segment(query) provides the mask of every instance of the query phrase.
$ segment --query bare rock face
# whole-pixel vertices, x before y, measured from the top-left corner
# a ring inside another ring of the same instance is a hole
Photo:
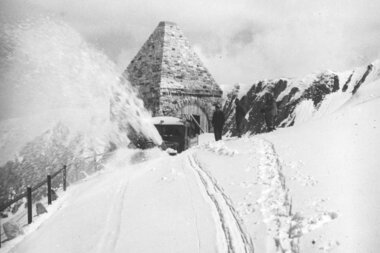
[[[226,97],[227,97],[225,102],[223,106],[223,110],[225,117],[224,133],[225,132],[230,131],[234,135],[236,135],[235,129],[236,125],[235,118],[235,104],[234,102],[237,97],[238,99],[239,89],[240,91],[240,87],[237,83],[237,85],[235,85],[231,91],[227,93]]]
[[[47,211],[43,204],[39,202],[37,203],[36,204],[36,211],[37,215],[40,215],[44,213],[47,213]]]
[[[253,134],[267,132],[264,115],[261,110],[264,106],[264,95],[268,93],[272,94],[276,101],[278,109],[278,114],[275,120],[275,127],[285,127],[293,125],[297,116],[295,112],[296,107],[303,101],[310,100],[316,110],[318,109],[325,98],[328,94],[336,92],[345,92],[355,94],[360,87],[366,82],[380,78],[380,67],[379,60],[373,64],[353,70],[350,75],[328,71],[322,73],[310,75],[301,79],[288,79],[284,78],[273,80],[267,80],[254,83],[249,91],[240,99],[242,104],[248,112],[248,121],[245,122],[243,132],[249,132]],[[235,108],[232,101],[237,97],[236,92],[232,91],[228,97],[224,109],[225,115],[228,115],[224,129],[224,133],[230,132],[232,135],[236,135],[234,115],[235,115]]]
[[[3,226],[4,232],[8,239],[10,240],[18,236],[19,235],[23,234],[22,228],[16,223],[12,221],[9,221],[3,224]]]

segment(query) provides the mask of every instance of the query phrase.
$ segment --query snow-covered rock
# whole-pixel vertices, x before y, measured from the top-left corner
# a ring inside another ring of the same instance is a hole
[[[36,204],[36,211],[37,215],[40,215],[47,212],[47,211],[43,204],[39,202],[37,203]]]
[[[3,226],[4,232],[7,237],[9,240],[14,238],[18,236],[19,235],[23,234],[22,227],[21,229],[20,225],[15,222],[11,221],[9,221],[3,224]]]
[[[380,79],[380,61],[378,60],[366,66],[342,73],[337,73],[330,71],[309,75],[303,78],[297,79],[282,78],[273,80],[264,80],[253,84],[251,88],[241,99],[242,103],[248,112],[247,119],[244,125],[244,131],[252,133],[258,133],[267,132],[263,114],[261,112],[264,102],[264,93],[271,93],[275,97],[278,107],[278,115],[275,120],[276,127],[286,127],[312,119],[337,110],[347,101],[356,94],[358,90],[372,82]],[[235,107],[232,102],[237,96],[238,92],[235,86],[226,101],[224,108],[225,115],[227,115],[227,121],[225,125],[224,132],[230,132],[235,135],[235,128],[234,111]]]

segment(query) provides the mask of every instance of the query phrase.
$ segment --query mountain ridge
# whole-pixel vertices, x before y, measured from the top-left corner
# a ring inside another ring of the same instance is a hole
[[[239,92],[240,87],[237,84],[228,94],[223,109],[227,119],[224,128],[224,133],[234,136],[236,135],[234,115],[234,100],[239,97],[243,106],[247,109],[246,121],[243,127],[243,132],[254,134],[267,132],[265,124],[264,115],[260,112],[264,104],[264,94],[268,93],[272,94],[276,101],[279,111],[278,115],[275,120],[275,127],[286,127],[294,125],[297,117],[297,107],[307,102],[312,102],[313,106],[309,109],[314,112],[318,111],[321,106],[324,102],[327,95],[339,93],[347,99],[355,95],[362,86],[374,81],[380,79],[380,60],[376,60],[370,64],[347,71],[343,72],[336,72],[328,70],[318,73],[310,74],[300,78],[289,78],[267,79],[253,83],[247,93],[240,97]],[[339,105],[344,105],[342,100]]]

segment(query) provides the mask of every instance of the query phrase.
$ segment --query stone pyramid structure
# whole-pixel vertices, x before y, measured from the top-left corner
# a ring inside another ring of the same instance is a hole
[[[209,128],[214,103],[220,101],[223,92],[214,79],[205,67],[178,26],[174,22],[160,22],[160,23],[131,62],[123,74],[129,81],[134,86],[138,89],[140,96],[143,100],[146,108],[152,111],[153,115],[178,116],[182,114],[189,114],[198,115],[201,119],[204,128]]]

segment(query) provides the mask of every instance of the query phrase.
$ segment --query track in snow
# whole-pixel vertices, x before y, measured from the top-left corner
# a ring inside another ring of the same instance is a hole
[[[218,251],[232,253],[250,253],[254,252],[253,244],[251,239],[245,231],[239,221],[237,213],[230,202],[229,198],[228,198],[217,184],[215,179],[212,178],[197,162],[192,154],[188,154],[188,161],[196,176],[199,179],[201,187],[212,204],[215,220],[217,225],[218,241]]]
[[[125,194],[127,190],[129,182],[122,181],[118,186],[116,190],[116,193],[113,199],[113,205],[109,209],[107,216],[106,223],[104,230],[96,248],[98,253],[106,252],[110,253],[114,252],[116,246],[119,239],[121,221],[122,219],[122,213],[124,204]]]
[[[263,187],[260,199],[258,201],[261,206],[261,211],[269,233],[274,240],[278,252],[300,252],[300,240],[303,235],[308,233],[337,218],[338,214],[334,212],[322,211],[318,211],[313,215],[305,217],[301,213],[292,211],[292,203],[285,177],[282,171],[282,165],[273,143],[266,140],[260,139],[261,145],[260,152],[261,156],[260,160],[258,180]]]

